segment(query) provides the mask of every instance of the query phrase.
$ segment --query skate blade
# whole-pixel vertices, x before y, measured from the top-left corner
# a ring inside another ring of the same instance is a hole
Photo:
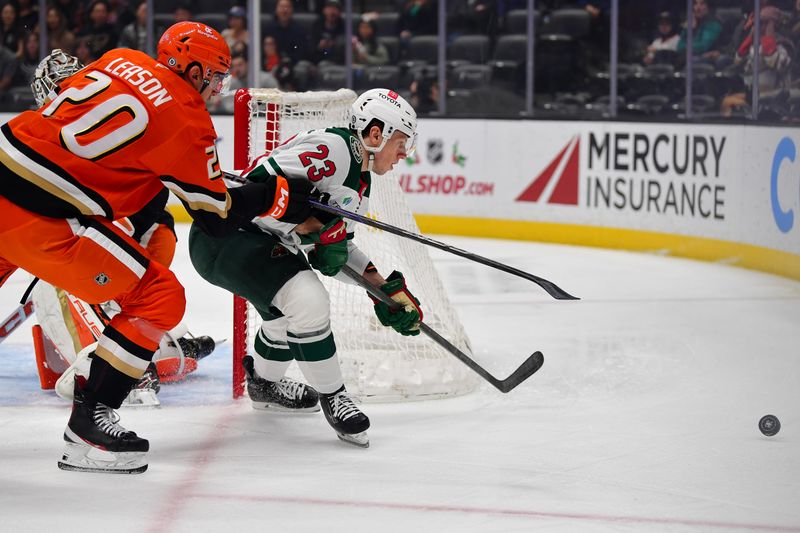
[[[154,390],[150,389],[133,389],[128,395],[122,403],[122,407],[139,408],[160,408],[161,406],[160,402]]]
[[[363,432],[352,434],[348,434],[337,432],[337,435],[340,440],[346,443],[363,448],[369,448],[369,440],[367,432]]]
[[[289,408],[278,404],[274,404],[266,402],[256,402],[251,400],[251,405],[254,410],[265,411],[278,413],[297,414],[302,414],[315,413],[321,410],[319,404],[306,408]]]
[[[93,473],[134,474],[146,472],[148,466],[145,452],[109,452],[97,449],[87,445],[67,442],[64,449],[61,460],[58,461],[58,467],[63,470]]]
[[[146,464],[139,467],[129,469],[101,468],[96,467],[92,468],[74,465],[63,461],[58,461],[58,466],[61,470],[70,471],[92,473],[128,474],[139,474],[144,472],[148,469],[148,465]]]

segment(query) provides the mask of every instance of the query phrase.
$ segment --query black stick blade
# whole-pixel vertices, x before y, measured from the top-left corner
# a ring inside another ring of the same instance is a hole
[[[543,355],[540,351],[536,351],[516,370],[507,378],[499,382],[496,386],[502,393],[507,393],[516,387],[535,373],[542,367],[544,360]]]

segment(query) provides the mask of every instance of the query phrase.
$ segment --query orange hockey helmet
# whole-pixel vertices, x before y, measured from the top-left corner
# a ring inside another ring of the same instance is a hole
[[[159,40],[157,50],[158,54],[157,61],[179,74],[183,74],[192,64],[197,64],[202,68],[204,84],[200,92],[208,85],[214,83],[214,92],[220,92],[223,81],[228,75],[231,64],[231,57],[228,45],[218,32],[205,24],[194,22],[185,21],[176,23],[167,29]]]

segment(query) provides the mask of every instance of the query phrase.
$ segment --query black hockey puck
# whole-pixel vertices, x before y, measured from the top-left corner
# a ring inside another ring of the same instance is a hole
[[[776,416],[772,415],[764,415],[760,420],[758,426],[760,431],[766,436],[774,436],[780,431],[781,425],[779,420]]]

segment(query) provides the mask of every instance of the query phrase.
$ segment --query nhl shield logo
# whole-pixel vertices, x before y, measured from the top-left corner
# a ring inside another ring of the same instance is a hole
[[[107,284],[110,280],[110,279],[105,273],[101,272],[94,277],[94,280],[97,284],[102,286]]]
[[[427,143],[427,157],[428,161],[432,164],[437,164],[441,162],[443,158],[443,139],[430,139]]]

